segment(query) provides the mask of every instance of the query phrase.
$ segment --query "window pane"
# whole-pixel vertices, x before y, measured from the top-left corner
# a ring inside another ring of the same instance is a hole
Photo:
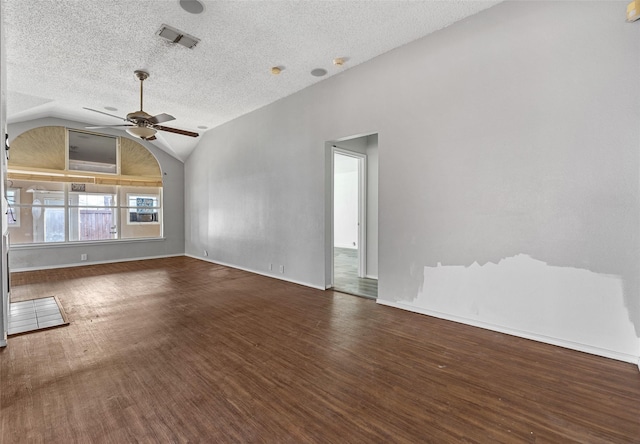
[[[129,212],[128,223],[158,223],[158,197],[154,196],[137,196],[128,195],[129,206]]]
[[[111,207],[116,205],[116,200],[117,192],[115,186],[105,186],[90,184],[80,184],[85,191],[69,191],[69,206]],[[71,184],[71,190],[77,188],[78,184]]]
[[[43,208],[44,232],[44,242],[65,242],[64,227],[65,226],[64,219],[64,208],[50,208]]]
[[[99,135],[77,131],[69,130],[69,170],[73,170],[117,174],[117,137]]]
[[[117,233],[115,217],[115,209],[99,207],[88,207],[84,208],[69,208],[69,237],[70,241],[83,241],[117,239]]]
[[[120,213],[122,222],[120,236],[122,239],[143,238],[161,237],[162,233],[161,228],[162,226],[160,222],[132,223],[126,218],[131,217],[131,209],[123,208]],[[156,213],[152,216],[159,219],[161,214],[162,213]],[[147,212],[142,214],[146,217],[150,216]]]
[[[19,207],[15,209],[19,212],[21,223],[19,227],[11,226],[9,228],[10,238],[11,244],[39,243],[50,242],[65,242],[64,229],[64,208],[58,207],[49,207],[41,205],[32,207]]]
[[[42,181],[22,180],[11,180],[11,188],[15,190],[14,198],[15,202],[12,208],[19,224],[9,224],[10,240],[12,244],[55,242],[65,242],[64,229],[64,183],[58,183]]]
[[[122,187],[120,191],[120,198],[123,203],[123,208],[121,212],[121,238],[135,238],[162,237],[161,189],[148,187]]]
[[[33,219],[31,209],[30,207],[14,207],[13,209],[16,219],[20,220],[20,225],[8,225],[8,231],[10,234],[10,240],[11,244],[15,244],[30,243],[34,242],[33,229]]]
[[[94,207],[111,207],[116,206],[115,194],[87,194],[69,193],[69,206],[79,206],[83,207],[87,206]]]

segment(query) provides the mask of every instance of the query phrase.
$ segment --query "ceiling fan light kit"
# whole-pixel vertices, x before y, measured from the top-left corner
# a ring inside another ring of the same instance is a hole
[[[144,126],[133,126],[126,129],[126,132],[133,136],[143,139],[149,138],[155,135],[157,131],[155,129]]]

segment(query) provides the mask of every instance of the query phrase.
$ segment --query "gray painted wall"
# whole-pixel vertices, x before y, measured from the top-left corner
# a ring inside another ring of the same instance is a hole
[[[80,265],[86,265],[91,263],[112,262],[154,257],[184,255],[184,164],[146,141],[136,140],[151,151],[158,161],[163,174],[163,204],[164,240],[153,240],[155,239],[101,243],[90,243],[40,246],[24,245],[12,248],[10,254],[10,266],[12,271]],[[50,125],[64,126],[70,128],[83,129],[87,124],[60,119],[46,118],[25,122],[16,123],[9,125],[10,141],[31,128]],[[104,129],[102,133],[123,136],[123,131]],[[88,261],[80,261],[81,254],[88,254]]]
[[[640,25],[626,22],[624,2],[506,2],[427,37],[407,45],[206,133],[186,164],[186,253],[200,257],[207,248],[212,260],[320,287],[327,283],[327,141],[373,133],[379,134],[379,302],[629,361],[636,361],[640,353],[639,163],[640,131]],[[284,275],[268,271],[270,262],[285,265]]]

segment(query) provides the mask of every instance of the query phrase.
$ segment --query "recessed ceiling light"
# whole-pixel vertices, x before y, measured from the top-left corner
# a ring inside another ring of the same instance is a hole
[[[117,111],[118,111],[118,109],[112,106],[105,106],[104,109],[110,111],[114,112]]]
[[[271,68],[271,72],[273,75],[277,75],[281,73],[283,69],[284,68],[277,66],[275,66]]]
[[[204,10],[204,6],[200,1],[196,0],[179,0],[179,3],[183,10],[192,14],[199,14],[203,12]]]
[[[345,61],[345,59],[341,57],[340,57],[333,59],[333,64],[337,66],[341,66],[344,65]]]
[[[208,127],[203,125],[201,125],[196,128],[204,130],[208,129]]]
[[[320,68],[316,68],[311,71],[311,75],[318,77],[321,77],[327,74],[327,70]]]

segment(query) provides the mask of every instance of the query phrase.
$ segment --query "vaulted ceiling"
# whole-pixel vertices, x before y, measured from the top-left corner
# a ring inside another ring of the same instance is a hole
[[[199,15],[188,12],[180,5],[194,0],[2,0],[5,4],[6,51],[7,57],[8,123],[44,117],[61,117],[97,126],[122,123],[115,118],[82,109],[88,107],[121,117],[139,108],[139,84],[133,73],[137,69],[147,70],[151,75],[144,85],[144,109],[150,114],[169,113],[177,119],[164,125],[201,133],[280,99],[395,48],[431,33],[498,3],[494,1],[344,1],[199,1],[205,8]],[[178,159],[185,161],[200,139],[160,132],[156,145]],[[164,23],[200,39],[193,50],[168,41],[156,34]],[[310,72],[318,68],[327,70],[325,77],[314,77]],[[345,58],[343,66],[333,65],[333,58]],[[282,69],[279,75],[271,74],[272,66]]]

